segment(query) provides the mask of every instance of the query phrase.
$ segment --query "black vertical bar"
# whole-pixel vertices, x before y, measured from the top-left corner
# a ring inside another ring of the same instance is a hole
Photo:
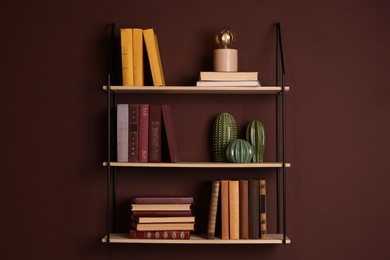
[[[116,225],[117,206],[116,199],[116,193],[117,189],[116,188],[117,178],[116,171],[117,173],[117,168],[113,166],[112,177],[112,215],[113,222],[112,223],[114,232],[117,232]],[[117,104],[116,99],[116,95],[117,94],[113,93],[113,104],[115,108]]]
[[[280,128],[279,124],[280,120],[280,116],[279,107],[280,107],[279,100],[280,96],[278,92],[276,95],[276,161],[280,163]],[[280,179],[280,175],[279,168],[276,168],[276,207],[277,213],[276,211],[277,217],[277,232],[279,235],[280,231]],[[279,86],[280,68],[279,42],[279,25],[277,22],[276,27],[276,86]]]
[[[108,129],[107,134],[108,132],[107,139],[107,191],[107,228],[106,232],[107,238],[107,243],[110,243],[110,227],[111,223],[110,208],[111,182],[110,184],[111,178],[111,164],[110,166],[111,160],[111,94],[110,83],[111,79],[110,78],[110,74],[108,74],[107,97],[107,125]]]

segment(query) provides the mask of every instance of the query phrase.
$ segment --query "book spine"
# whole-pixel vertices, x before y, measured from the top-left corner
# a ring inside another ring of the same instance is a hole
[[[239,215],[239,181],[237,180],[230,180],[229,183],[229,218],[230,228],[229,226],[230,234],[230,239],[235,239],[233,240],[239,239],[239,232],[240,234],[239,227],[239,220],[240,222]]]
[[[139,161],[138,154],[138,139],[139,131],[138,133],[139,117],[139,104],[130,104],[129,107],[130,111],[129,112],[130,121],[129,126],[129,162],[137,162]]]
[[[214,239],[215,237],[216,220],[218,204],[218,199],[220,182],[218,181],[213,181],[212,184],[211,194],[209,211],[208,224],[207,235],[207,239]]]
[[[153,29],[147,29],[143,31],[144,40],[149,60],[149,62],[154,86],[164,86],[165,84],[164,74],[163,74],[161,58],[159,49],[158,44],[157,37]]]
[[[135,239],[190,239],[190,231],[186,230],[180,231],[141,231],[131,230],[130,233],[130,238]]]
[[[157,163],[162,161],[161,156],[161,105],[150,105],[149,110],[150,108],[149,119],[149,150],[149,162]]]
[[[140,104],[139,107],[139,162],[143,163],[147,163],[148,161],[148,139],[149,119],[149,104]]]
[[[129,119],[129,108],[128,104],[118,104],[117,107],[117,161],[120,162],[127,162],[128,160],[128,149]]]
[[[267,230],[266,203],[266,183],[265,179],[261,179],[260,182],[260,232],[260,238],[262,239],[266,239],[267,237]]]
[[[120,30],[121,40],[121,47],[122,69],[122,73],[123,85],[126,86],[133,86],[134,84],[133,63],[133,30],[129,28],[125,28]]]
[[[249,239],[249,214],[248,193],[248,180],[240,180],[239,183],[239,189],[240,211],[240,239]]]
[[[221,180],[221,207],[221,232],[222,230],[221,238],[225,240],[230,238],[229,237],[229,188],[229,181],[227,180]]]
[[[260,217],[259,206],[259,182],[260,181],[251,179],[248,183],[248,190],[249,212],[249,238],[252,239],[259,239],[259,226],[260,222],[259,217]]]
[[[143,86],[144,84],[144,73],[143,52],[143,31],[142,29],[134,28],[133,31],[133,58],[134,64],[133,68],[134,74],[134,85],[137,86]]]
[[[182,217],[188,216],[192,216],[192,212],[191,210],[173,211],[159,211],[155,210],[157,211],[132,211],[132,216],[143,217],[177,217],[184,216]]]
[[[174,163],[180,161],[178,147],[174,128],[173,123],[171,108],[169,105],[162,105],[162,111],[165,130],[167,140],[168,144],[169,153],[170,157],[170,161]]]

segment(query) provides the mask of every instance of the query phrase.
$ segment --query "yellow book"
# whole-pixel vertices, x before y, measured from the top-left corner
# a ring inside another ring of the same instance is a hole
[[[143,29],[143,34],[145,42],[146,50],[148,55],[153,81],[153,85],[156,86],[165,86],[165,82],[163,70],[162,65],[161,58],[158,45],[157,37],[155,34],[153,29],[145,29],[144,31]]]
[[[137,86],[143,86],[144,84],[144,73],[143,52],[143,31],[142,29],[134,28],[133,31],[133,61],[134,85]]]
[[[122,69],[122,75],[123,85],[126,86],[133,86],[134,84],[133,60],[133,31],[134,30],[127,28],[120,30],[121,40],[121,47]]]

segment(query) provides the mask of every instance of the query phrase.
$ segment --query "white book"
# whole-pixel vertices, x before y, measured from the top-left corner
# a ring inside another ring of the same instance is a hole
[[[117,104],[117,161],[120,162],[128,162],[128,153],[129,137],[128,139],[129,131],[129,105],[127,104]]]
[[[254,80],[252,81],[198,81],[196,82],[196,86],[203,87],[212,87],[216,86],[227,87],[227,86],[232,87],[241,87],[239,86],[248,87],[260,87],[261,85],[259,81],[258,80]]]

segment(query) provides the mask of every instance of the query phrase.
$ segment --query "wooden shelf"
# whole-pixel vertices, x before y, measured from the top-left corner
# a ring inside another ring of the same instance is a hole
[[[229,163],[207,162],[191,162],[169,163],[144,163],[114,162],[110,162],[110,166],[121,167],[139,167],[162,168],[282,168],[283,164],[282,162],[277,162],[255,163]],[[289,167],[292,165],[286,162],[285,167]],[[108,162],[104,162],[102,166],[108,166]]]
[[[251,87],[207,87],[185,86],[165,86],[161,87],[151,86],[110,86],[111,90],[116,93],[137,93],[160,94],[279,94],[282,90],[282,86],[273,86]],[[103,85],[103,90],[107,91],[108,87]],[[285,91],[289,91],[289,87],[285,86]]]
[[[206,239],[204,235],[200,235],[192,234],[190,239],[183,240],[163,239],[131,239],[127,233],[110,233],[110,243],[133,243],[156,244],[283,244],[283,234],[267,234],[267,239],[253,239],[231,240],[223,240],[219,238],[211,239]],[[290,244],[291,240],[286,237],[286,244]],[[107,236],[102,238],[102,242],[107,242]]]

